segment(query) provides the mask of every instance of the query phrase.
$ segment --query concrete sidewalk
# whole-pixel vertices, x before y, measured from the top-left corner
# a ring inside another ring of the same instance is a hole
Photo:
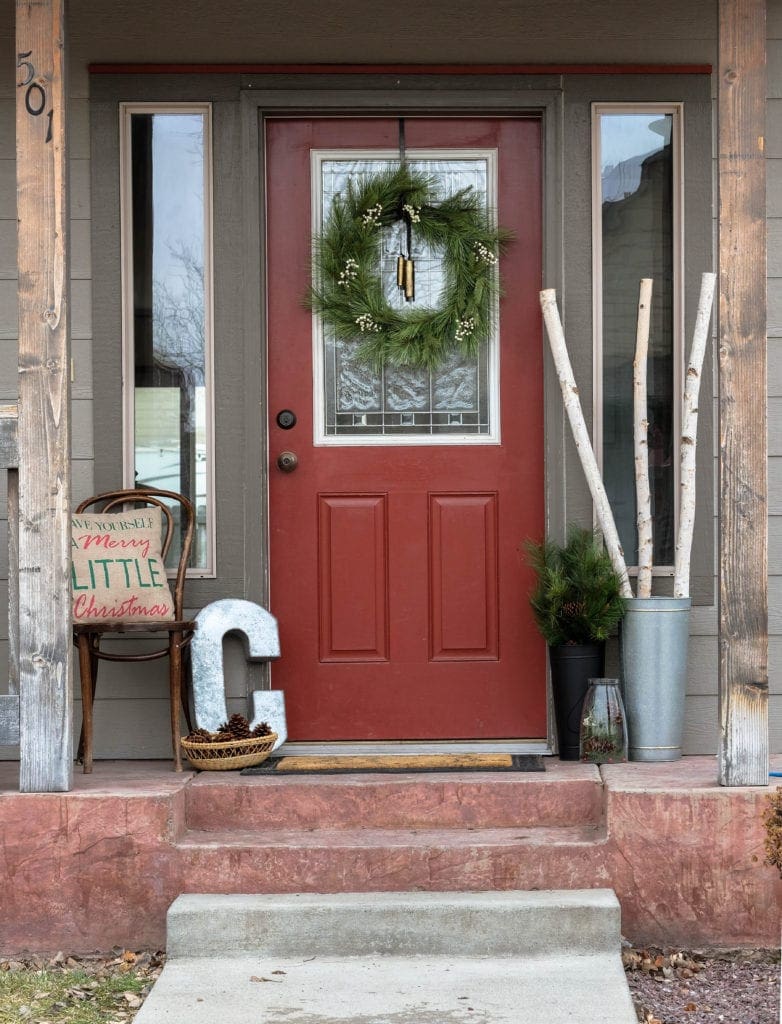
[[[136,1024],[354,1024],[446,1024],[472,1021],[501,1024],[635,1024],[636,1019],[620,959],[619,906],[610,889],[569,892],[435,893],[395,893],[282,896],[182,896],[169,911],[169,962],[137,1017]]]

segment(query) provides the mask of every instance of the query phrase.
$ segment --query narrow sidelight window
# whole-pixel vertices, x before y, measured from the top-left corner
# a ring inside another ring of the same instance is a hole
[[[164,106],[149,104],[126,104],[121,106],[123,155],[122,166],[124,392],[124,486],[148,486],[183,493],[193,502],[197,514],[190,573],[200,577],[214,574],[213,455],[212,432],[212,305],[210,108],[205,104]]]
[[[681,192],[681,110],[678,104],[594,104],[593,109],[593,235],[595,370],[595,438],[606,486],[628,564],[637,564],[637,548],[633,429],[632,370],[639,282],[645,276],[654,280],[648,365],[649,464],[654,526],[654,566],[660,575],[672,572],[678,499],[678,429],[682,355]]]

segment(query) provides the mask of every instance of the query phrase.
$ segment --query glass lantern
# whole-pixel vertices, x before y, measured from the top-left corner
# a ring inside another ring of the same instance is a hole
[[[625,713],[618,680],[607,678],[589,678],[588,689],[583,705],[580,729],[580,760],[594,764],[627,762],[627,730]]]

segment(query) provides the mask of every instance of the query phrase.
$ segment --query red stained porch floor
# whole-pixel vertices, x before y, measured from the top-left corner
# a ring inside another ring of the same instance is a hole
[[[17,764],[0,763],[0,863],[4,880],[0,921],[0,952],[108,949],[115,944],[133,948],[164,945],[166,908],[182,892],[244,892],[562,889],[612,886],[621,901],[624,933],[633,941],[685,946],[775,946],[779,940],[782,883],[776,870],[764,865],[762,813],[769,789],[727,789],[717,786],[715,757],[690,757],[670,764],[594,766],[548,759],[546,774],[363,775],[287,778],[242,777],[235,773],[174,774],[167,762],[97,762],[91,777],[75,772],[73,792],[65,794],[19,794]]]

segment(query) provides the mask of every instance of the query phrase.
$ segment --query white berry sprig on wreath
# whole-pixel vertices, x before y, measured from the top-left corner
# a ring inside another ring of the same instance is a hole
[[[366,226],[375,226],[379,222],[383,209],[383,205],[378,202],[374,206],[367,208],[362,217],[362,223]]]
[[[381,325],[377,323],[371,315],[367,313],[364,313],[355,318],[355,322],[362,333],[367,332],[374,333],[378,333],[382,331]]]
[[[476,260],[482,262],[488,266],[495,266],[498,262],[498,256],[488,248],[482,242],[475,242],[473,247]]]
[[[475,318],[463,316],[459,318],[455,334],[455,341],[459,343],[470,337],[473,333],[475,329]]]
[[[359,265],[355,259],[351,258],[346,258],[344,269],[340,271],[337,283],[340,287],[346,287],[357,278]]]

